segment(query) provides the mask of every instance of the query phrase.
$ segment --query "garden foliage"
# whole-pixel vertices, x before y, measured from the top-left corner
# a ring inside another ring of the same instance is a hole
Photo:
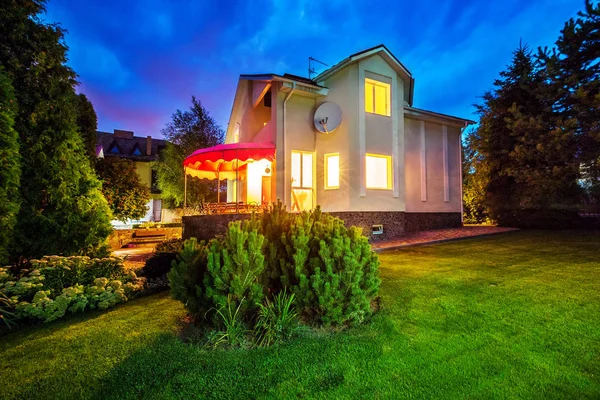
[[[125,301],[143,289],[144,282],[132,272],[127,272],[124,268],[122,259],[113,257],[100,259],[91,259],[87,257],[64,257],[53,256],[31,261],[32,269],[28,271],[21,270],[21,276],[15,276],[9,267],[0,268],[0,296],[3,300],[1,309],[2,319],[13,321],[30,319],[48,322],[62,317],[67,313],[75,313],[90,309],[98,309],[103,310]]]
[[[225,234],[206,243],[199,243],[194,239],[187,240],[169,275],[173,297],[183,302],[192,314],[219,329],[224,329],[223,316],[236,316],[248,326],[255,326],[256,343],[260,345],[278,342],[280,337],[288,337],[295,320],[300,318],[309,325],[344,326],[364,321],[372,312],[371,303],[378,293],[380,282],[378,275],[379,260],[359,228],[346,228],[342,220],[321,212],[319,208],[311,212],[290,215],[279,203],[269,212],[254,217],[249,221],[231,223]],[[287,297],[278,297],[280,293],[288,293]]]
[[[20,204],[20,195],[19,191],[21,171],[20,164],[18,134],[14,129],[14,120],[16,112],[16,105],[13,88],[9,78],[0,70],[0,266],[8,261],[9,250],[12,240],[12,234]]]

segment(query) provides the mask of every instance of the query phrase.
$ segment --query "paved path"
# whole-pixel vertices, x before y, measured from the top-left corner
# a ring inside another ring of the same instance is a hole
[[[492,226],[468,225],[461,228],[443,229],[427,231],[417,232],[404,236],[403,238],[378,242],[372,244],[373,249],[378,252],[413,246],[424,245],[490,235],[514,231],[519,229]],[[120,249],[113,251],[113,255],[125,258],[125,262],[128,267],[136,269],[143,267],[146,261],[154,252],[154,247],[134,247]]]
[[[406,247],[421,245],[425,245],[448,241],[457,240],[490,235],[514,231],[519,230],[516,228],[509,228],[492,226],[468,225],[461,228],[442,229],[436,230],[417,232],[406,235],[402,238],[377,242],[372,244],[373,249],[378,252],[387,250],[391,250]]]

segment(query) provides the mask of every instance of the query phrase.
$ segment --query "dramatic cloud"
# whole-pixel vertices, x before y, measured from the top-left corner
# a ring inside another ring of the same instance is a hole
[[[192,94],[199,98],[219,123],[226,128],[239,75],[249,73],[291,73],[307,76],[307,57],[312,56],[331,65],[360,50],[383,43],[410,69],[416,79],[415,106],[473,119],[473,105],[484,91],[490,89],[494,79],[510,60],[511,54],[521,40],[532,48],[552,45],[565,21],[583,7],[583,1],[555,0],[484,2],[474,0],[456,1],[390,1],[351,3],[344,0],[292,1],[275,0],[171,1],[150,0],[125,2],[114,0],[79,2],[68,0],[49,0],[46,20],[61,23],[68,31],[69,63],[79,75],[80,91],[87,94],[98,112],[100,130],[129,129],[141,135],[161,136],[160,132],[175,110],[188,108]]]

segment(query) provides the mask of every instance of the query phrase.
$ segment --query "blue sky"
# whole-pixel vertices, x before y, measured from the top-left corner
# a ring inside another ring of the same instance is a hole
[[[351,2],[343,0],[290,1],[272,0],[123,1],[107,0],[48,0],[46,21],[60,22],[67,31],[66,42],[69,47],[69,63],[79,75],[80,91],[88,96],[97,110],[99,130],[128,129],[142,135],[161,137],[160,132],[176,109],[188,109],[192,94],[199,99],[222,127],[226,128],[239,75],[268,72],[307,75],[307,58],[311,56],[332,65],[355,52],[384,43],[415,76],[415,106],[443,113],[475,119],[472,106],[509,62],[513,51],[521,39],[531,47],[552,46],[565,22],[584,6],[583,0],[421,1],[404,0]]]

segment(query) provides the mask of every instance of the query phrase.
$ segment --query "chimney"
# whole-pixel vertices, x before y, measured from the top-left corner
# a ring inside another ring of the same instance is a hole
[[[152,138],[151,136],[147,136],[146,143],[146,150],[147,156],[151,156],[152,154]]]
[[[114,129],[114,136],[118,138],[133,139],[134,133],[133,131],[129,131],[123,130]]]

